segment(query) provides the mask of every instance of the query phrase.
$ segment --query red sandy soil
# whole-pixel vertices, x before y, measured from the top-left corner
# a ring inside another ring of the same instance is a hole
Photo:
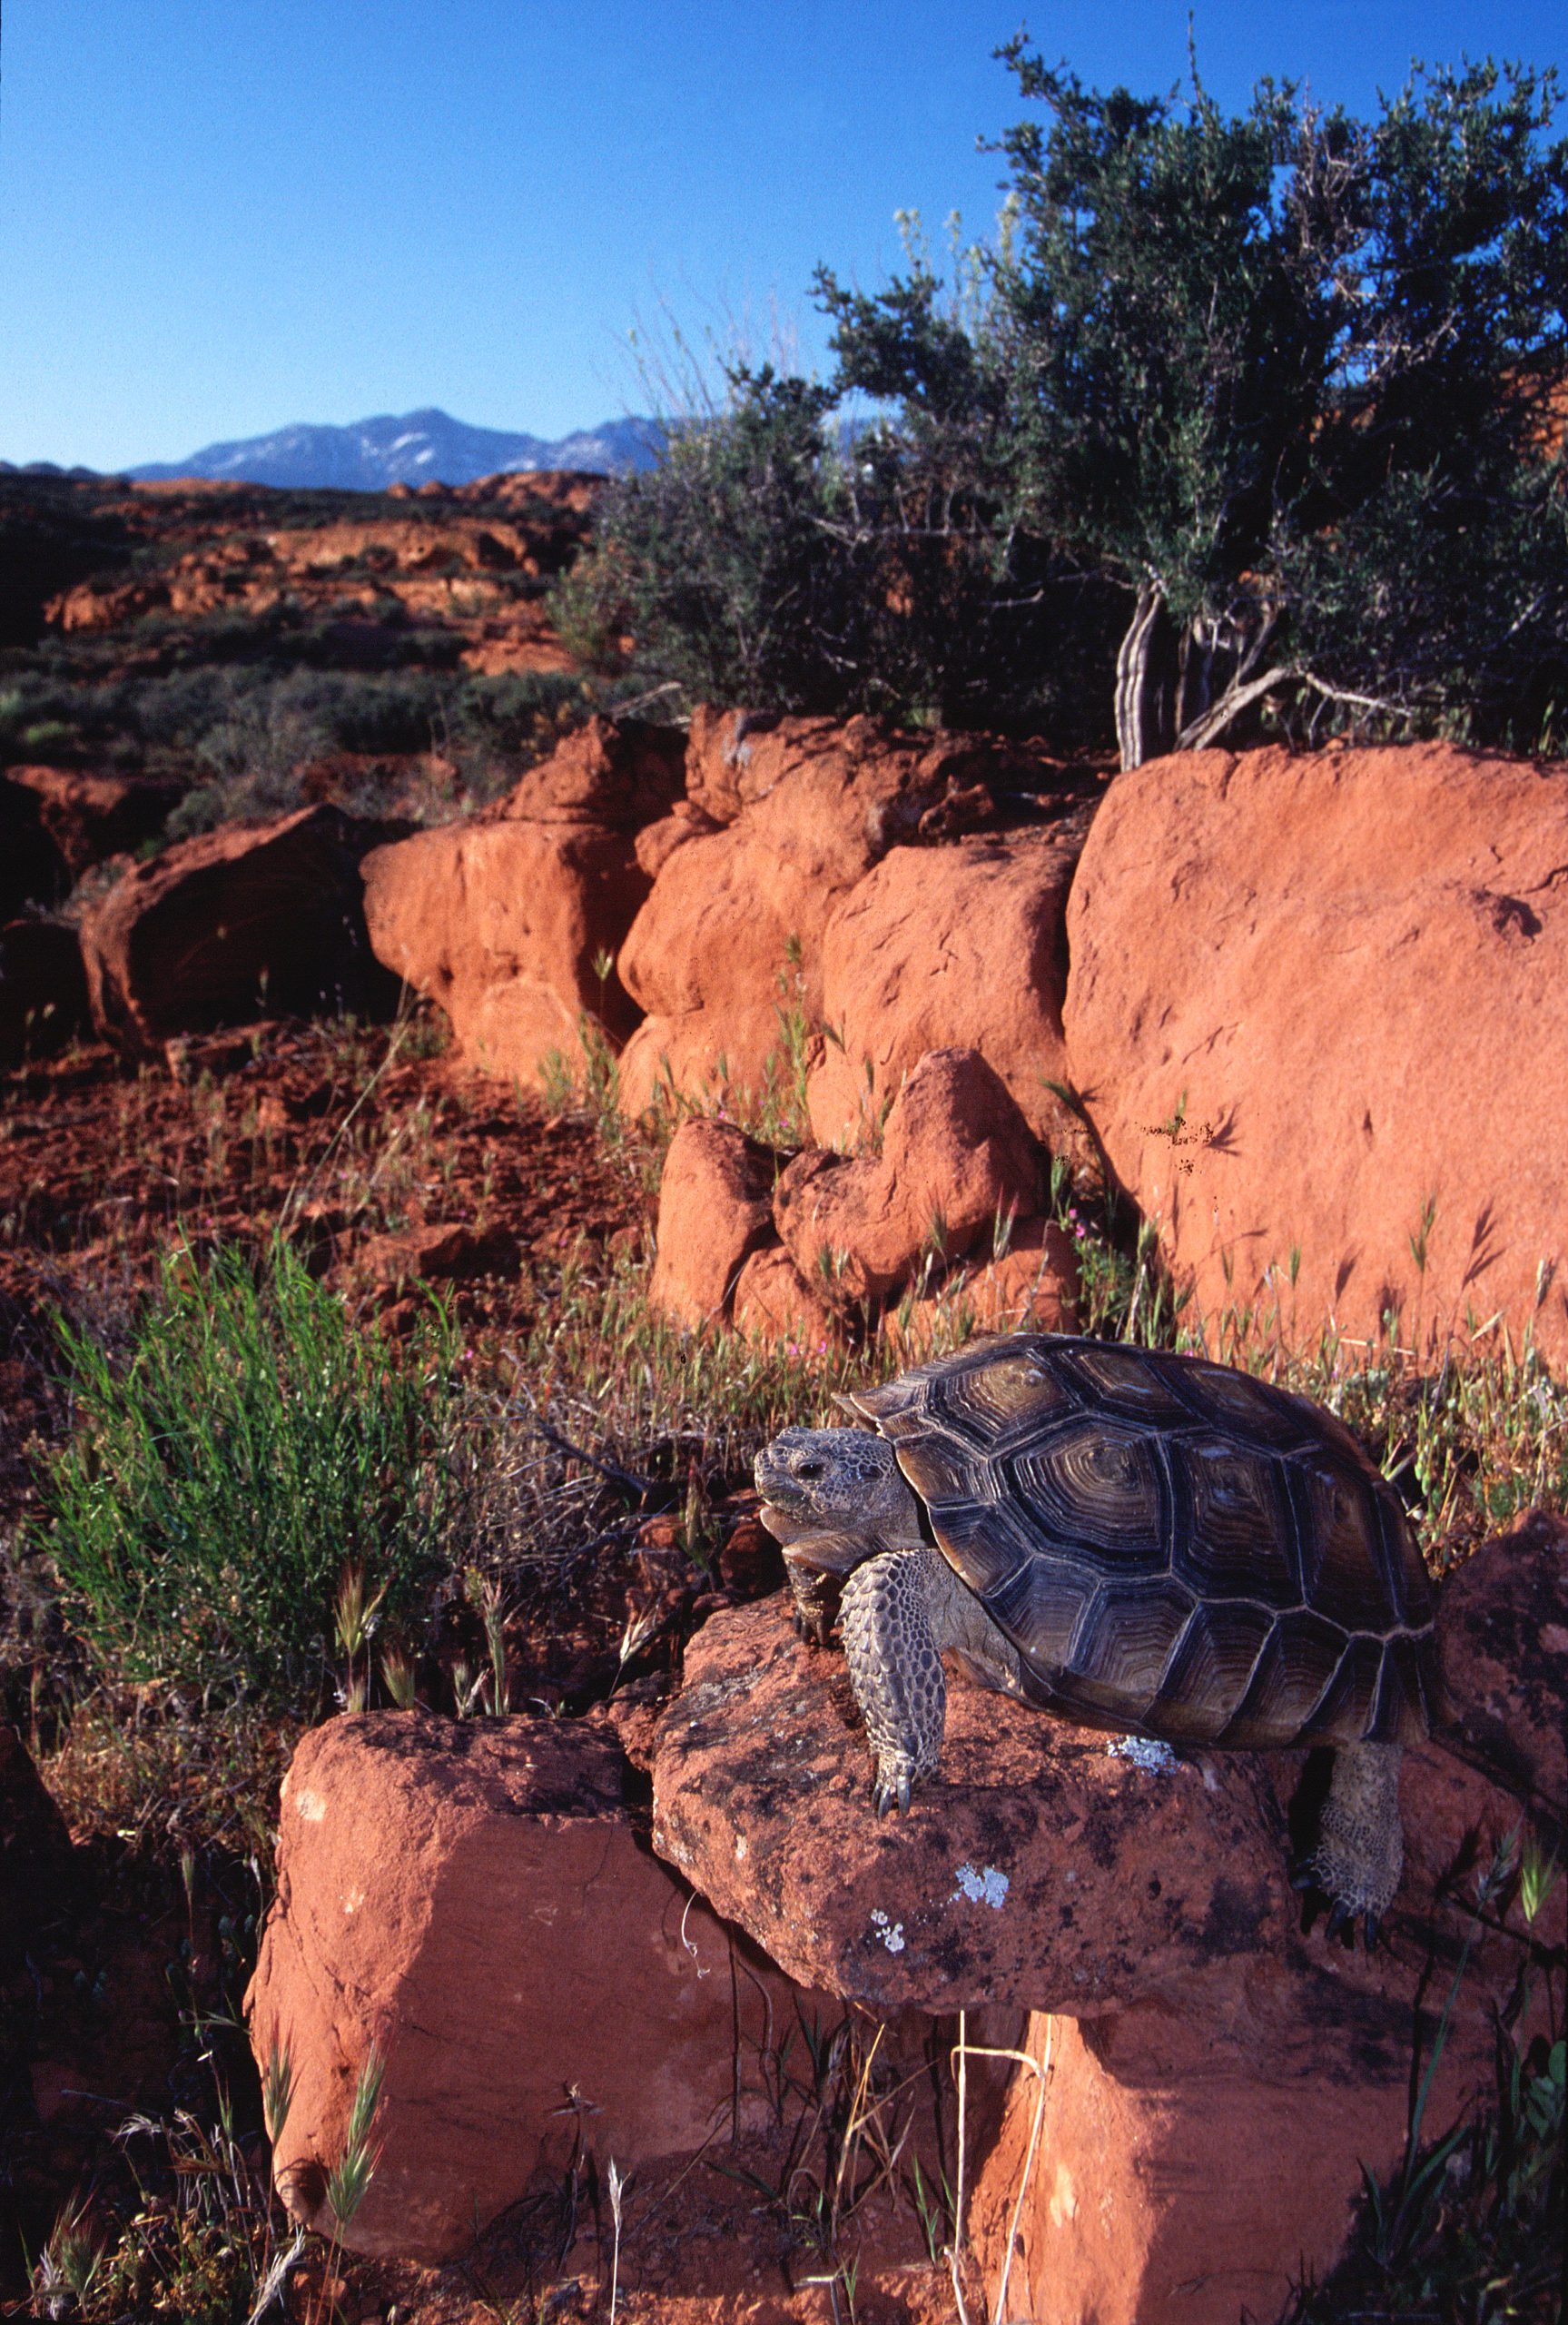
[[[109,1321],[153,1281],[161,1256],[182,1235],[199,1250],[224,1241],[260,1242],[288,1205],[313,1260],[399,1321],[415,1303],[374,1281],[377,1240],[449,1221],[500,1250],[496,1271],[466,1270],[450,1291],[464,1326],[485,1334],[526,1331],[549,1276],[574,1244],[598,1254],[638,1241],[644,1208],[635,1181],[607,1160],[585,1117],[548,1117],[538,1104],[406,1046],[389,1065],[385,1031],[269,1023],[170,1044],[163,1064],[128,1068],[108,1047],[91,1045],[5,1079],[0,1123],[0,1518],[26,1498],[28,1439],[52,1436],[50,1311]]]

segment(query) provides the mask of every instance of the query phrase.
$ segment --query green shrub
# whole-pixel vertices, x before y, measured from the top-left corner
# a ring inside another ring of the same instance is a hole
[[[1568,688],[1568,480],[1559,402],[1567,358],[1568,158],[1555,74],[1507,64],[1421,69],[1367,120],[1318,108],[1294,85],[1265,81],[1233,115],[1195,83],[1190,101],[1091,91],[1017,38],[1001,52],[1036,113],[1002,135],[1009,193],[994,246],[959,252],[950,285],[912,233],[907,272],[873,296],[816,275],[837,366],[827,385],[734,367],[724,409],[671,427],[657,467],[611,487],[597,509],[596,547],[560,589],[557,618],[576,652],[610,656],[627,629],[649,669],[699,697],[765,709],[888,710],[951,723],[1044,729],[1063,748],[1117,740],[1123,764],[1272,728],[1292,737],[1455,735],[1530,747],[1560,747]],[[842,418],[848,396],[872,398],[883,417],[856,433]]]
[[[825,715],[865,711],[954,726],[1072,727],[1084,694],[1082,666],[1116,651],[1104,599],[1022,537],[1001,540],[993,496],[943,436],[914,444],[881,427],[849,437],[829,418],[836,391],[735,365],[723,409],[671,429],[658,466],[613,482],[597,506],[594,548],[554,589],[550,612],[567,647],[587,668],[614,668],[627,631],[644,678],[676,683],[688,698]]]
[[[200,1261],[182,1249],[165,1259],[159,1286],[116,1363],[93,1338],[63,1321],[58,1327],[79,1426],[45,1476],[46,1540],[69,1615],[106,1674],[131,1681],[259,1697],[281,1709],[319,1706],[327,1682],[336,1592],[345,1568],[358,1571],[383,1618],[408,1617],[439,1568],[453,1508],[443,1449],[452,1410],[453,1333],[442,1312],[433,1308],[402,1350],[352,1323],[339,1298],[315,1281],[287,1244],[274,1240],[259,1267],[232,1248]]]

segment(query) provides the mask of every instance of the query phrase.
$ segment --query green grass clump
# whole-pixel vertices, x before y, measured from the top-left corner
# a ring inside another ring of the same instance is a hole
[[[62,1321],[59,1331],[79,1425],[44,1477],[44,1537],[69,1617],[107,1677],[261,1701],[278,1709],[318,1709],[327,1687],[338,1586],[346,1568],[362,1575],[369,1599],[387,1619],[407,1614],[440,1563],[453,1497],[442,1455],[452,1404],[453,1331],[433,1307],[404,1348],[353,1323],[338,1297],[314,1281],[287,1243],[274,1239],[258,1264],[232,1248],[200,1261],[182,1248],[164,1259],[157,1288],[117,1361],[91,1336]]]

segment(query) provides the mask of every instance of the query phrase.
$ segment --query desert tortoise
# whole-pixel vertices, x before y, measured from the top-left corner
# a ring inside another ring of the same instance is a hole
[[[1318,1842],[1303,1872],[1333,1899],[1332,1930],[1361,1917],[1369,1944],[1398,1885],[1403,1855],[1397,1796],[1400,1747],[1426,1733],[1435,1688],[1432,1590],[1400,1500],[1337,1420],[1308,1401],[1238,1371],[1190,1357],[1067,1336],[1020,1335],[987,1340],[839,1401],[876,1429],[785,1430],[756,1459],[764,1522],[782,1543],[802,1622],[822,1640],[838,1579],[850,1675],[875,1758],[875,1806],[908,1806],[912,1783],[936,1769],[946,1717],[942,1651],[952,1650],[974,1677],[1074,1721],[1191,1746],[1337,1746]]]

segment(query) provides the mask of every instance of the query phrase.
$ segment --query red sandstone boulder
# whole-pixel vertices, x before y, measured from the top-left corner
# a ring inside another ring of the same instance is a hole
[[[89,1021],[87,990],[80,941],[75,928],[54,922],[22,917],[0,927],[0,1068],[56,1052],[85,1029]]]
[[[0,775],[0,918],[11,918],[25,904],[54,902],[69,889],[71,877],[59,849],[44,825],[38,797],[28,787],[12,781],[9,769]]]
[[[1029,2056],[1050,2061],[1043,2116],[1026,2177],[1039,2085],[1027,2071],[1016,2076],[1001,2133],[981,2164],[968,2220],[989,2296],[995,2299],[1021,2184],[1023,2195],[1009,2279],[1006,2316],[1044,2325],[1229,2325],[1283,2315],[1294,2287],[1329,2270],[1346,2243],[1362,2189],[1358,2162],[1384,2176],[1401,2161],[1409,2102],[1409,2053],[1386,2019],[1375,2035],[1364,2036],[1349,2013],[1331,2028],[1263,2006],[1240,2039],[1178,2009],[1156,2007],[1090,2020],[1038,2013],[1024,2040]],[[1462,2113],[1470,2086],[1485,2087],[1479,2028],[1446,2051],[1428,2106],[1426,2130],[1435,2137]]]
[[[42,765],[8,767],[5,779],[30,791],[37,801],[40,822],[57,848],[73,879],[117,854],[130,852],[157,836],[181,792],[178,784]]]
[[[1066,899],[1083,836],[1080,826],[965,840],[942,848],[895,848],[836,905],[823,940],[823,1014],[832,1034],[811,1073],[807,1093],[814,1134],[822,1145],[851,1146],[866,1134],[924,1053],[951,1046],[973,1048],[999,1073],[1035,1133],[1060,1151],[1079,1151],[1082,1126],[1046,1085],[1068,1075],[1060,1013],[1067,975]]]
[[[1031,1219],[1014,1231],[1003,1255],[952,1270],[935,1290],[918,1297],[910,1296],[884,1313],[881,1329],[906,1363],[914,1363],[978,1334],[1017,1331],[1072,1332],[1078,1328],[1079,1271],[1071,1241],[1055,1223]]]
[[[1545,1832],[1568,1832],[1568,1727],[1564,1719],[1564,1682],[1568,1670],[1568,1519],[1540,1510],[1466,1561],[1444,1582],[1441,1597],[1445,1681],[1450,1716],[1442,1736],[1450,1750],[1533,1807]]]
[[[577,1071],[584,1063],[583,1025],[590,1020],[615,1042],[625,1038],[638,1016],[615,969],[600,974],[619,947],[652,883],[636,860],[636,832],[667,815],[683,779],[685,739],[677,730],[595,717],[527,773],[492,815],[419,834],[367,860],[364,905],[376,954],[395,973],[446,1011],[464,1061],[498,1077],[537,1086],[555,1058]]]
[[[698,836],[658,832],[656,885],[627,935],[618,965],[627,990],[647,1014],[621,1057],[621,1104],[633,1116],[649,1107],[662,1078],[694,1096],[763,1086],[770,1060],[782,1054],[780,1007],[802,1011],[809,1026],[821,1022],[823,935],[833,908],[891,847],[917,837],[934,815],[952,829],[955,798],[990,799],[980,775],[1012,757],[1002,747],[955,737],[912,737],[863,717],[847,721],[699,711],[694,717],[687,757],[688,817]]]
[[[1568,1275],[1560,1159],[1568,1149],[1568,1082],[1542,1064],[1568,1053],[1568,769],[1488,759],[1436,745],[1294,757],[1281,750],[1186,753],[1121,775],[1109,789],[1086,844],[1068,906],[1070,970],[1064,1014],[1072,1080],[1087,1100],[1116,1173],[1160,1230],[1163,1251],[1210,1326],[1230,1307],[1257,1309],[1301,1338],[1329,1329],[1375,1341],[1394,1310],[1400,1341],[1423,1351],[1499,1321],[1556,1362],[1568,1356]]]
[[[1033,1213],[1040,1200],[1040,1158],[1027,1123],[1000,1077],[976,1050],[954,1048],[929,1052],[909,1075],[887,1115],[881,1159],[844,1160],[815,1149],[797,1158],[780,1177],[774,1205],[778,1232],[802,1276],[845,1301],[883,1299],[910,1283],[928,1251],[945,1260],[963,1253],[1003,1221]]]
[[[804,1354],[822,1352],[842,1344],[843,1334],[841,1321],[814,1286],[804,1281],[786,1251],[774,1242],[753,1252],[744,1263],[735,1284],[732,1307],[735,1330],[748,1338]]]
[[[460,1222],[421,1225],[367,1238],[354,1249],[354,1271],[370,1281],[392,1288],[414,1281],[437,1282],[464,1281],[485,1275],[515,1274],[520,1259],[517,1239],[504,1229],[480,1232]]]
[[[387,831],[321,805],[268,823],[236,824],[177,845],[152,862],[134,867],[83,915],[81,938],[94,1018],[102,1033],[133,1049],[154,1048],[166,1035],[257,1016],[344,1006],[373,1014],[394,1004],[397,988],[378,966],[367,942],[358,867]]]
[[[655,1846],[796,1978],[884,2012],[913,2000],[932,2011],[1003,2002],[1032,2007],[1031,2055],[1052,2044],[1041,2139],[1024,2177],[1039,2082],[1020,2073],[999,2143],[981,2160],[970,2221],[993,2300],[1022,2189],[1006,2316],[1109,2325],[1229,2325],[1242,2310],[1276,2314],[1302,2267],[1326,2268],[1344,2244],[1366,2167],[1384,2174],[1402,2155],[1409,2114],[1412,2024],[1430,2046],[1439,1994],[1429,1966],[1474,1941],[1428,2102],[1425,2132],[1435,2138],[1492,2080],[1494,2010],[1514,1989],[1522,1927],[1494,1938],[1471,1913],[1474,1872],[1517,1842],[1521,1802],[1434,1742],[1406,1752],[1401,1787],[1406,1871],[1381,1951],[1371,1958],[1302,1936],[1287,1876],[1287,1807],[1307,1756],[1181,1755],[1067,1726],[959,1680],[951,1687],[942,1766],[902,1817],[872,1813],[869,1758],[842,1661],[795,1641],[780,1601],[715,1616],[687,1648],[684,1688],[661,1722],[654,1752]],[[1562,1582],[1562,1529],[1528,1530],[1478,1553],[1466,1599],[1441,1620],[1449,1680],[1463,1708],[1497,1682],[1497,1623]],[[1567,1637],[1545,1648],[1558,1702],[1568,1681]],[[1562,1941],[1560,1894],[1531,1933],[1549,1947]],[[1527,1713],[1539,1672],[1494,1709]]]
[[[904,1815],[877,1818],[871,1806],[871,1761],[841,1654],[807,1647],[794,1637],[782,1598],[714,1617],[686,1647],[684,1687],[661,1723],[655,1760],[655,1846],[727,1918],[735,1919],[796,1980],[879,2009],[956,2010],[981,2000],[1074,2011],[1143,1999],[1178,1980],[1189,1991],[1235,1980],[1238,1960],[1285,1947],[1293,1916],[1282,1819],[1259,1762],[1247,1755],[1215,1756],[1212,1786],[1198,1766],[1164,1756],[1117,1756],[1109,1737],[1060,1724],[971,1685],[951,1687],[942,1766]]]
[[[650,1305],[693,1329],[726,1320],[736,1280],[748,1255],[773,1238],[772,1197],[781,1158],[730,1124],[694,1118],[682,1124],[670,1143],[661,1179],[657,1226],[657,1255],[648,1291]]]
[[[669,814],[638,831],[635,843],[637,861],[651,881],[656,881],[672,855],[689,839],[709,836],[722,827],[687,798],[676,802]]]
[[[547,759],[526,772],[505,799],[499,813],[508,819],[602,826],[634,833],[667,816],[681,796],[685,777],[685,737],[680,729],[632,719],[615,721],[596,716],[566,737]]]
[[[374,852],[364,863],[364,911],[378,959],[446,1012],[464,1061],[487,1073],[537,1086],[553,1054],[575,1067],[582,1062],[582,1021],[591,1018],[615,1037],[626,1034],[636,1015],[613,970],[601,981],[597,968],[614,951],[647,889],[626,832],[568,818],[542,822],[513,818],[463,823],[430,830]]]
[[[295,2216],[330,2230],[324,2180],[340,2154],[355,2082],[373,2043],[385,2058],[376,2173],[346,2239],[359,2251],[435,2260],[466,2250],[478,2230],[528,2191],[536,2171],[562,2172],[580,2137],[585,2155],[628,2173],[653,2158],[697,2150],[735,2105],[737,2045],[759,2042],[770,2012],[794,2012],[788,1986],[754,1956],[732,1980],[731,1937],[638,1843],[623,1796],[623,1761],[611,1737],[540,1717],[455,1723],[419,1715],[380,1714],[338,1719],[305,1736],[288,1773],[281,1806],[277,1892],[245,2007],[259,2063],[287,2048],[295,2075],[293,2102],[273,2155],[274,2178]],[[764,2108],[760,2093],[741,2097],[743,2132]]]

